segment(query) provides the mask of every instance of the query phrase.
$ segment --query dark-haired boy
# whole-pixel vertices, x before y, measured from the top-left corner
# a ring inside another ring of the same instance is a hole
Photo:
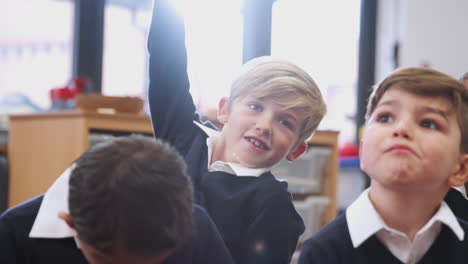
[[[365,130],[360,143],[360,153],[361,169],[368,174],[371,179],[370,188],[363,192],[359,198],[348,207],[345,213],[339,216],[305,243],[299,260],[300,264],[323,263],[331,264],[376,263],[390,264],[411,263],[444,263],[459,264],[468,263],[468,223],[456,217],[443,200],[449,188],[462,185],[468,180],[468,94],[460,82],[440,72],[425,68],[406,68],[395,71],[382,81],[373,91],[370,97],[367,109]]]
[[[93,146],[80,157],[66,172],[62,174],[46,194],[9,210],[0,216],[0,263],[11,264],[24,264],[85,263],[98,264],[111,263],[116,264],[199,263],[232,263],[231,258],[213,224],[202,208],[192,206],[192,188],[182,159],[172,147],[165,143],[144,136],[132,136],[118,138]]]

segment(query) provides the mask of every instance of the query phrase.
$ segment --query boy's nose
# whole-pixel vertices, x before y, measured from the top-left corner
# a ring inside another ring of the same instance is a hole
[[[267,118],[259,118],[256,123],[256,127],[255,127],[258,134],[264,136],[269,136],[271,133],[271,121]]]
[[[407,122],[403,121],[401,121],[396,124],[396,125],[392,135],[394,136],[392,137],[402,137],[406,139],[412,139],[411,125]]]

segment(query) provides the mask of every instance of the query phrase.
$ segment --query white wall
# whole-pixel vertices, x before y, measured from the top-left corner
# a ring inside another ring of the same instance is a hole
[[[399,34],[400,30],[398,21],[399,13],[399,0],[383,0],[378,2],[376,37],[376,62],[375,77],[376,83],[387,76],[390,72],[394,70],[393,53],[393,46],[400,38]]]
[[[387,56],[392,52],[388,50],[393,40],[400,39],[400,67],[419,66],[427,65],[432,68],[439,70],[458,79],[463,73],[468,71],[468,0],[380,0],[379,4],[378,37],[377,43],[376,80],[379,80],[392,70],[391,63]]]

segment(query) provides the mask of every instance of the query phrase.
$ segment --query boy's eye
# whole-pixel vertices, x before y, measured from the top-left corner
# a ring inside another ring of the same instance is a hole
[[[388,123],[393,121],[393,117],[389,114],[385,113],[383,114],[379,114],[377,117],[377,121],[381,123]]]
[[[423,120],[420,124],[421,126],[425,128],[438,130],[440,128],[439,126],[435,121],[431,120]]]
[[[249,108],[255,111],[261,111],[263,109],[261,105],[253,103],[254,104],[249,104]]]
[[[291,128],[291,126],[290,122],[289,122],[286,120],[283,119],[279,121],[281,125],[282,125],[288,128]]]

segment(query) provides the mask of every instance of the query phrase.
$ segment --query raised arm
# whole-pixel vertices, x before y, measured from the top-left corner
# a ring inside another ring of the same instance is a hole
[[[183,20],[173,7],[170,0],[155,0],[154,5],[152,22],[148,39],[148,49],[150,54],[149,65],[149,87],[148,96],[154,133],[156,137],[162,138],[173,144],[179,151],[183,152],[185,147],[190,141],[195,109],[192,98],[189,92],[189,81],[187,71],[187,58],[185,44],[185,34]]]

